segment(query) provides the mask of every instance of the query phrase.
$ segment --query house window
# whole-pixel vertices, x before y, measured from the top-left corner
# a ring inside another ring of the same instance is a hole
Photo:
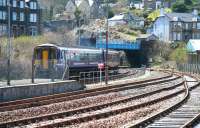
[[[13,7],[17,7],[17,1],[15,0],[13,0]]]
[[[197,29],[200,29],[200,22],[198,22],[197,25]]]
[[[178,27],[181,27],[182,23],[181,25],[181,22],[178,22]]]
[[[188,30],[188,23],[185,24],[185,29]]]
[[[24,21],[24,13],[22,11],[20,14],[20,21]]]
[[[30,9],[37,9],[37,3],[35,2],[30,2]]]
[[[12,20],[15,21],[17,20],[17,14],[18,13],[14,12],[12,14]]]
[[[20,1],[20,8],[24,8],[24,1]]]
[[[0,25],[0,36],[6,35],[7,30],[7,26],[5,25]]]
[[[6,6],[6,0],[0,0],[0,6]]]
[[[197,39],[198,38],[198,34],[197,33],[193,33],[193,39]]]
[[[173,32],[173,40],[177,40],[177,36],[176,38],[177,35],[176,32]]]
[[[6,20],[6,11],[0,11],[0,19],[2,20]]]
[[[196,25],[198,24],[194,23],[193,24],[193,28],[196,28]]]
[[[181,40],[181,33],[177,33],[177,40]]]
[[[37,14],[31,13],[30,16],[30,22],[37,22]]]

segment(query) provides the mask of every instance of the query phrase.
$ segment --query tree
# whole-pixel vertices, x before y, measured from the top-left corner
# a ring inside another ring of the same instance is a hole
[[[151,21],[153,21],[158,17],[160,16],[160,10],[157,10],[153,11],[153,12],[149,14],[147,18]],[[172,10],[168,8],[165,8],[164,11],[165,13],[169,13],[173,11]]]
[[[108,18],[110,18],[114,16],[114,13],[112,9],[109,9],[108,14]]]
[[[74,13],[76,21],[77,21],[77,25],[79,26],[80,25],[79,22],[81,18],[81,12],[77,6],[76,9]]]
[[[184,4],[187,5],[192,5],[193,4],[192,0],[184,0]]]
[[[183,3],[176,3],[172,6],[172,10],[175,12],[181,12],[182,13],[190,11],[189,10],[189,8]]]

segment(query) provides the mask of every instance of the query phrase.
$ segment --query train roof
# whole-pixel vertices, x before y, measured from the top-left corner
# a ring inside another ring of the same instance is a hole
[[[73,47],[62,47],[52,44],[42,44],[37,46],[36,45],[36,49],[38,47],[53,47],[57,48],[61,50],[69,50],[74,51],[78,51],[82,50],[80,51],[94,52],[102,52],[102,50],[101,49],[91,48],[85,48],[81,47],[83,48],[78,47],[80,48],[75,47],[77,48]],[[119,53],[117,51],[113,50],[109,50],[109,52],[114,53]]]

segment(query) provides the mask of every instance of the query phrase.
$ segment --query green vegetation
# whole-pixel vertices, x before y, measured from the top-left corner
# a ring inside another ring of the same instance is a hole
[[[194,8],[199,9],[200,7],[200,1],[198,0],[177,0],[175,4],[172,6],[172,10],[175,12],[183,12],[181,13],[188,12],[192,12],[192,11]]]
[[[187,57],[186,44],[185,42],[178,42],[178,44],[177,48],[176,48],[171,52],[170,56],[170,60],[175,61],[181,63],[183,63],[187,61]]]
[[[11,79],[18,79],[27,78],[31,78],[31,66],[32,60],[33,50],[35,46],[46,42],[47,41],[47,37],[43,36],[31,37],[26,36],[22,36],[14,39],[12,39],[12,43],[11,60]],[[1,52],[0,60],[1,64],[0,65],[0,79],[5,79],[7,70],[6,72],[7,67],[6,62],[7,44],[7,39],[5,38],[0,38],[1,45],[0,45],[2,54]]]
[[[150,21],[154,21],[156,18],[160,16],[160,10],[156,10],[152,12],[148,15],[147,19],[148,18]],[[165,8],[164,11],[165,13],[169,13],[173,11],[172,10],[168,8]]]
[[[29,36],[23,36],[16,38],[12,39],[12,45],[13,49],[12,56],[13,54],[13,59],[24,58],[29,58],[31,60],[33,48],[37,45],[47,42],[47,38],[44,36],[31,37]],[[6,38],[2,38],[0,39],[1,41],[2,55],[0,56],[5,57],[6,51],[7,40]]]

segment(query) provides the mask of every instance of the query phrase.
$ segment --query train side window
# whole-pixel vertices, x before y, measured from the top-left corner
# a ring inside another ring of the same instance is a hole
[[[59,60],[61,56],[60,54],[60,50],[58,50],[57,53],[57,59]]]
[[[56,58],[56,54],[55,49],[49,49],[49,59],[55,59]]]
[[[62,58],[64,61],[65,57],[65,53],[66,52],[62,51]]]
[[[86,61],[87,55],[87,54],[83,52],[84,53],[80,53],[80,61]]]
[[[72,58],[72,60],[76,61],[80,61],[80,54],[77,53],[73,53]]]

